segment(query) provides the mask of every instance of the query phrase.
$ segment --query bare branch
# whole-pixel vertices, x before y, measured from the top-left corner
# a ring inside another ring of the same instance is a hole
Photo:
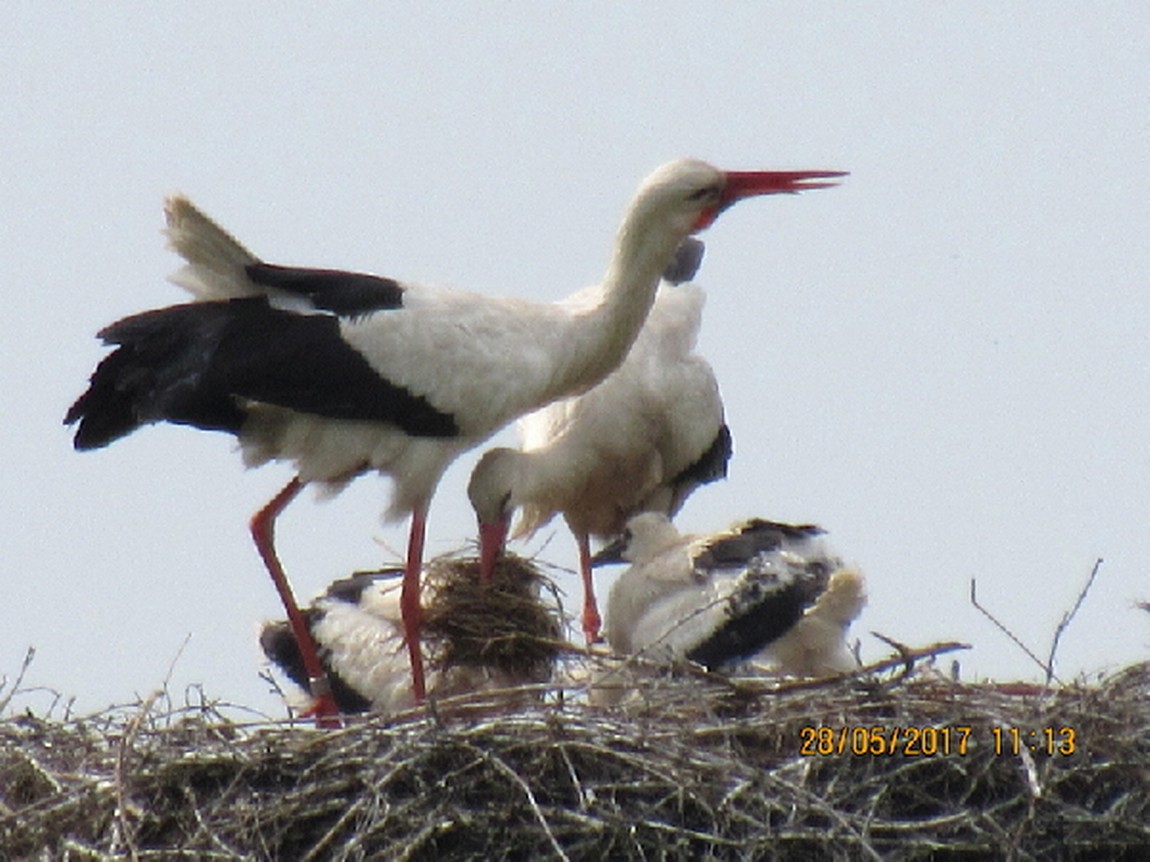
[[[2,714],[9,704],[12,698],[20,689],[21,684],[28,669],[35,656],[35,647],[29,646],[27,649],[19,671],[9,691],[0,701],[0,714]],[[0,691],[8,684],[7,677],[0,679]]]
[[[1080,592],[1071,610],[1064,614],[1055,631],[1047,663],[1047,672],[1046,681],[1048,685],[1053,677],[1053,671],[1055,656],[1061,636],[1083,603],[1086,596],[1093,584],[1103,562],[1103,558],[1097,558],[1086,583]]]
[[[1062,684],[1053,671],[1052,667],[1041,659],[1032,651],[989,611],[976,600],[976,579],[971,578],[970,598],[972,605],[985,616],[1029,657],[1046,673],[1048,682],[1052,679]]]

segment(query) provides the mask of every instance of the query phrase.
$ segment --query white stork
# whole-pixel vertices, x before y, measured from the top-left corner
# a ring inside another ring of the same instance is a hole
[[[482,534],[492,537],[485,547],[484,566],[493,567],[514,510],[522,507],[516,537],[528,537],[561,512],[577,542],[584,595],[582,626],[588,644],[598,640],[600,620],[593,588],[589,536],[617,537],[631,515],[641,511],[659,511],[673,517],[696,486],[725,477],[732,444],[715,375],[706,360],[693,353],[705,299],[702,288],[690,282],[703,256],[703,243],[691,236],[683,241],[657,293],[653,307],[626,360],[600,384],[581,396],[558,401],[519,420],[521,449],[494,448],[483,455],[472,474],[468,491]]]
[[[316,645],[335,704],[343,715],[370,711],[393,712],[415,706],[409,675],[409,662],[404,642],[400,604],[401,580],[360,574],[332,583],[326,591],[300,612]],[[308,693],[313,675],[305,665],[305,658],[289,621],[275,621],[262,626],[260,645],[266,656],[294,683]]]
[[[688,659],[713,670],[758,657],[774,662],[782,672],[805,676],[817,676],[849,670],[857,665],[846,646],[846,629],[866,604],[863,576],[843,564],[826,545],[820,528],[753,519],[720,534],[704,537],[682,536],[665,515],[647,512],[630,519],[620,550],[631,565],[616,581],[610,593],[606,615],[606,636],[614,652],[670,661]],[[597,555],[597,562],[609,561],[616,546]]]
[[[658,168],[640,187],[622,223],[596,305],[573,312],[563,306],[428,288],[366,274],[275,266],[258,259],[182,197],[170,198],[166,210],[170,244],[188,263],[172,279],[194,294],[196,302],[136,314],[106,327],[99,336],[118,348],[99,364],[86,391],[69,410],[65,423],[80,422],[74,442],[78,450],[99,448],[147,423],[165,421],[236,434],[248,466],[283,459],[294,462],[298,473],[251,521],[254,541],[280,593],[314,685],[319,723],[338,724],[338,715],[312,641],[273,548],[274,519],[308,482],[322,483],[334,492],[365,471],[378,470],[395,480],[388,519],[412,515],[401,603],[415,699],[422,702],[425,692],[419,641],[420,615],[419,585],[428,502],[450,461],[519,416],[596,384],[621,362],[652,305],[657,282],[683,237],[708,226],[723,209],[746,197],[825,186],[839,171],[725,172],[697,160],[680,160]]]
[[[367,712],[394,713],[417,706],[412,688],[400,602],[402,569],[371,573],[359,573],[334,582],[301,613],[318,650],[336,705],[344,715]],[[485,662],[471,661],[430,669],[426,677],[427,693],[441,699],[464,694],[499,691],[503,705],[530,698],[530,694],[512,692],[516,687],[548,681],[551,667],[541,664],[528,668],[521,663],[501,662],[498,649],[486,654]],[[260,636],[260,647],[269,660],[306,693],[309,688],[309,673],[290,623],[283,620],[264,624]],[[503,578],[500,596],[524,600],[535,600],[537,581]]]

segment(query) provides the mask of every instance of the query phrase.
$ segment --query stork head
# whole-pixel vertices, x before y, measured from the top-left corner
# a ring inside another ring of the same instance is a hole
[[[622,535],[604,547],[592,557],[592,566],[621,562],[628,562],[642,564],[652,559],[664,550],[672,546],[682,538],[678,530],[664,512],[643,512],[632,517],[628,522]]]
[[[478,521],[480,548],[480,580],[485,583],[491,582],[496,564],[504,548],[512,515],[517,507],[516,490],[520,481],[522,453],[511,448],[494,448],[483,455],[472,472],[467,489],[469,499]]]
[[[698,159],[682,159],[665,164],[657,169],[642,183],[632,205],[633,216],[665,220],[673,233],[683,236],[707,229],[721,212],[743,199],[759,195],[793,193],[838,185],[833,180],[845,176],[847,172],[818,170],[780,171],[724,171]]]

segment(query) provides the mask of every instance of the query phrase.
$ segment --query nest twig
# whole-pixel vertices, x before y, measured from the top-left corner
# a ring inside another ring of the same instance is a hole
[[[443,556],[433,559],[425,569],[423,590],[425,597],[423,630],[430,665],[443,668],[466,666],[495,668],[513,677],[528,679],[547,679],[562,646],[562,630],[557,612],[539,599],[539,590],[549,583],[531,560],[506,553],[497,566],[492,585],[479,583],[479,561],[474,557]]]
[[[206,702],[175,709],[166,698],[65,722],[24,714],[0,720],[0,857],[9,858],[385,859],[928,858],[948,849],[966,858],[1131,858],[1150,841],[1150,664],[1140,664],[1096,684],[1026,687],[958,683],[938,675],[895,676],[879,685],[868,675],[733,697],[731,687],[698,675],[647,680],[647,708],[596,709],[573,698],[443,725],[423,716],[398,723],[374,717],[328,734],[282,724],[229,722],[221,705]]]

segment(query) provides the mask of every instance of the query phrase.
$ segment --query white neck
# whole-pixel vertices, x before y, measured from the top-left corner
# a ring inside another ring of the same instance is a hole
[[[630,212],[618,231],[614,252],[601,286],[601,299],[598,305],[576,316],[569,332],[565,360],[557,366],[556,388],[570,394],[579,394],[597,384],[620,364],[633,344],[652,306],[661,277],[683,236],[676,231],[652,229],[641,207]]]

